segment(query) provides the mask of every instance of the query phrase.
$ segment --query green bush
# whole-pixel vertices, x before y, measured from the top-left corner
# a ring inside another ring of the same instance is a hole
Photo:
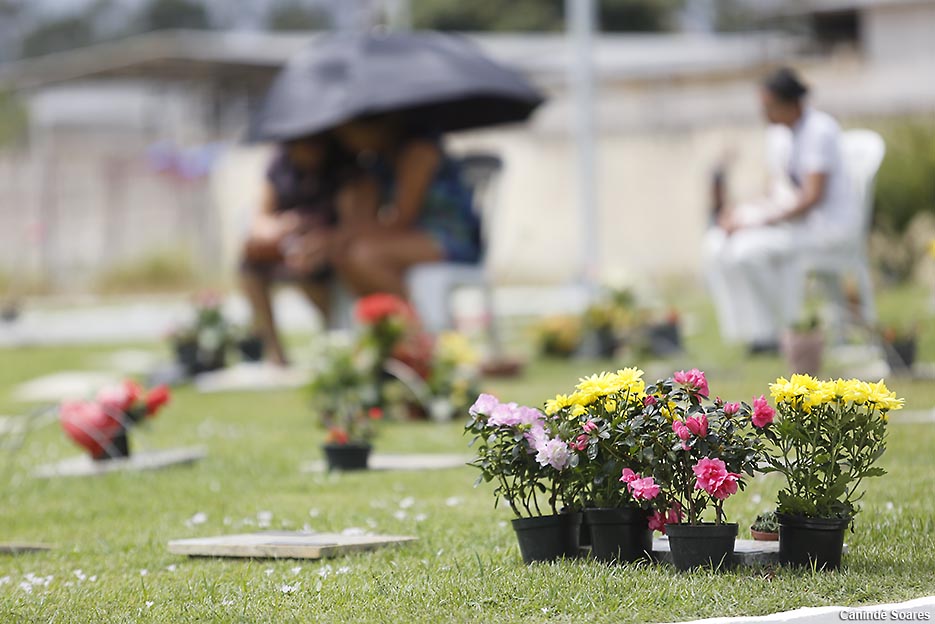
[[[935,213],[935,115],[924,118],[906,118],[877,125],[877,129],[886,141],[887,151],[876,180],[874,226],[893,234],[902,235],[914,217],[921,212]]]

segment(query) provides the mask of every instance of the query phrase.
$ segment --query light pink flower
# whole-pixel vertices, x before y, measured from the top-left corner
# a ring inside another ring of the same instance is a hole
[[[706,397],[709,395],[709,387],[704,373],[696,368],[686,371],[678,371],[673,375],[673,379],[678,383],[684,386],[699,396]]]
[[[490,394],[482,393],[478,397],[474,403],[469,409],[469,412],[473,417],[481,414],[488,415],[492,413],[495,408],[499,405],[498,399]]]
[[[488,415],[488,424],[492,426],[503,426],[512,427],[521,423],[521,415],[519,411],[519,407],[515,402],[509,403],[498,403],[491,411]]]
[[[590,421],[585,422],[582,428],[587,433],[591,433],[597,430],[598,426],[594,422],[589,420]]]
[[[627,486],[635,500],[651,500],[659,494],[660,490],[660,486],[655,483],[652,477],[646,477],[644,478],[636,479],[629,482]]]
[[[708,421],[705,414],[696,414],[686,419],[685,426],[693,433],[699,437],[703,438],[707,436],[708,428]]]
[[[735,493],[738,487],[737,482],[741,475],[727,471],[725,463],[719,459],[703,458],[693,467],[693,471],[696,476],[695,488],[703,490],[716,498],[722,500]]]
[[[680,440],[687,441],[691,436],[691,432],[684,422],[677,420],[673,420],[672,427],[674,433],[678,436]]]
[[[631,482],[640,478],[641,477],[632,470],[633,469],[627,468],[623,468],[621,476],[619,481],[625,483],[629,484]]]
[[[535,459],[542,466],[550,465],[556,470],[560,471],[567,467],[571,457],[571,453],[566,443],[559,438],[553,438],[540,447]]]
[[[764,396],[762,394],[759,398],[754,398],[753,405],[753,410],[752,423],[759,428],[763,427],[773,422],[775,414],[775,410],[770,406]]]
[[[530,448],[528,453],[537,453],[549,440],[548,435],[544,427],[543,423],[539,422],[534,424],[523,434]]]
[[[739,402],[731,402],[729,403],[725,403],[723,407],[724,414],[728,416],[732,416],[739,412],[741,406]]]

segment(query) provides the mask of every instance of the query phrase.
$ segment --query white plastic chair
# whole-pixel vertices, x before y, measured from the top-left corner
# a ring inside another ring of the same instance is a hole
[[[814,275],[819,279],[836,307],[835,323],[841,326],[847,306],[843,288],[843,280],[849,275],[854,275],[860,298],[861,321],[867,326],[872,325],[876,319],[873,289],[867,249],[867,242],[872,221],[875,178],[885,153],[885,144],[881,136],[872,130],[856,129],[843,133],[842,146],[844,165],[854,187],[855,199],[861,211],[861,219],[859,235],[848,241],[831,249],[811,252],[800,258],[805,276]]]
[[[434,332],[454,328],[454,320],[451,307],[452,294],[459,288],[471,287],[480,289],[483,297],[485,317],[495,348],[497,344],[493,310],[492,292],[485,269],[486,233],[484,226],[492,210],[495,199],[496,184],[502,171],[502,161],[497,155],[482,153],[465,155],[460,160],[461,171],[473,193],[475,210],[481,216],[482,230],[482,254],[479,264],[472,264],[445,262],[420,264],[410,269],[406,278],[411,300],[427,329]]]

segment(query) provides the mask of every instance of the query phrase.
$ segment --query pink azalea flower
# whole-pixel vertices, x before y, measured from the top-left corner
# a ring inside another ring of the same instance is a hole
[[[663,534],[665,534],[666,518],[661,512],[657,510],[648,518],[648,528],[652,531],[659,531]]]
[[[523,434],[529,446],[529,453],[537,453],[549,440],[548,435],[544,427],[543,423],[539,422],[533,424],[528,431]]]
[[[660,486],[655,483],[652,477],[647,477],[636,479],[629,482],[627,486],[635,500],[651,500],[659,494],[660,490]]]
[[[473,417],[481,414],[488,415],[492,413],[495,408],[499,405],[498,399],[490,394],[482,393],[478,397],[472,406],[470,407],[469,412]]]
[[[722,500],[735,493],[738,488],[737,481],[741,475],[727,471],[725,463],[721,459],[702,458],[693,468],[696,478],[695,488],[703,490],[716,498]]]
[[[697,414],[686,419],[685,426],[693,433],[699,437],[703,438],[707,436],[708,428],[708,421],[705,414]]]
[[[773,422],[775,414],[775,410],[770,406],[764,396],[762,394],[759,398],[754,398],[753,404],[754,412],[753,410],[752,422],[756,427],[761,428]]]
[[[629,484],[631,482],[640,478],[641,477],[632,470],[633,469],[627,468],[622,469],[622,474],[619,480],[621,482]]]
[[[678,436],[680,440],[685,441],[689,439],[691,435],[691,431],[686,425],[686,424],[679,420],[673,420],[672,427],[674,433]]]
[[[587,447],[590,439],[587,434],[580,434],[576,439],[570,446],[575,450],[580,451],[584,451]]]
[[[739,402],[724,403],[723,409],[726,416],[732,416],[739,412],[741,407]]]
[[[649,406],[654,405],[657,403],[657,399],[653,396],[652,395],[648,395],[643,398],[643,405],[645,406]]]
[[[585,422],[582,428],[587,433],[591,433],[597,430],[598,426],[594,422],[589,420],[590,421]]]
[[[676,502],[667,512],[665,522],[667,524],[676,524],[680,523],[683,517],[681,506]]]
[[[679,371],[674,373],[673,377],[676,382],[684,386],[699,396],[706,397],[709,395],[709,387],[704,372],[695,368],[688,371]]]
[[[540,447],[535,459],[542,466],[550,465],[556,470],[560,471],[567,467],[571,456],[569,448],[565,442],[557,438],[553,438]]]
[[[682,450],[687,451],[689,451],[691,448],[689,444],[683,441],[682,443],[681,441],[681,446]]]

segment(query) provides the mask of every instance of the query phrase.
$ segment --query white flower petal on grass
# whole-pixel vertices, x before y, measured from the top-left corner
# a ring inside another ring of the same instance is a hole
[[[450,507],[459,506],[462,502],[462,498],[454,496],[446,499],[445,502],[446,506]]]
[[[324,579],[331,575],[333,570],[331,564],[325,564],[318,572],[319,576]]]
[[[320,516],[320,510],[316,508],[312,508],[308,510],[308,515],[313,518],[316,518]]]
[[[393,515],[397,520],[402,521],[406,519],[407,518],[407,514],[405,511],[401,510],[397,510]]]
[[[140,572],[140,576],[147,576],[148,574],[148,570],[146,569],[141,569]]]
[[[175,564],[170,564],[170,565],[166,567],[166,571],[171,572],[175,572],[177,569],[177,565]]]
[[[0,586],[2,586],[10,583],[11,582],[11,578],[9,575],[5,575],[7,576],[0,577]]]
[[[352,569],[348,566],[342,566],[337,569],[336,574],[340,575],[349,573]]]
[[[272,575],[274,573],[274,569],[272,568],[266,568],[264,572],[267,577]]]
[[[302,568],[301,566],[296,566],[291,569],[291,571],[293,575],[297,575],[301,572]]]
[[[753,494],[751,498],[753,504],[759,504],[762,500],[762,496],[759,494]]]
[[[280,591],[284,594],[292,594],[299,589],[299,584],[292,585],[284,584],[280,587]]]
[[[399,501],[399,507],[402,509],[407,509],[413,506],[416,500],[412,497],[406,497]]]
[[[193,516],[186,521],[186,526],[190,527],[199,525],[204,524],[207,520],[207,514],[203,512],[196,512]]]
[[[148,608],[150,608],[155,604],[154,601],[146,601],[144,605]]]
[[[499,520],[498,525],[501,528],[505,528],[507,525],[508,524],[504,521],[500,521]]]
[[[19,588],[23,591],[27,593],[32,593],[33,589],[33,588],[32,584],[26,581],[23,581],[19,583]]]
[[[73,571],[74,576],[80,581],[84,581],[88,577],[84,574],[82,569],[77,569]]]
[[[259,527],[264,528],[268,528],[271,524],[273,513],[269,511],[263,511],[257,512],[257,522]]]
[[[366,534],[364,530],[360,528],[356,527],[350,527],[345,529],[340,533],[344,536],[362,536]]]
[[[98,578],[97,575],[93,575],[88,578],[88,580],[91,582],[96,582]]]
[[[894,508],[894,503],[890,501],[889,500],[886,504],[886,508],[888,511],[892,511]]]

